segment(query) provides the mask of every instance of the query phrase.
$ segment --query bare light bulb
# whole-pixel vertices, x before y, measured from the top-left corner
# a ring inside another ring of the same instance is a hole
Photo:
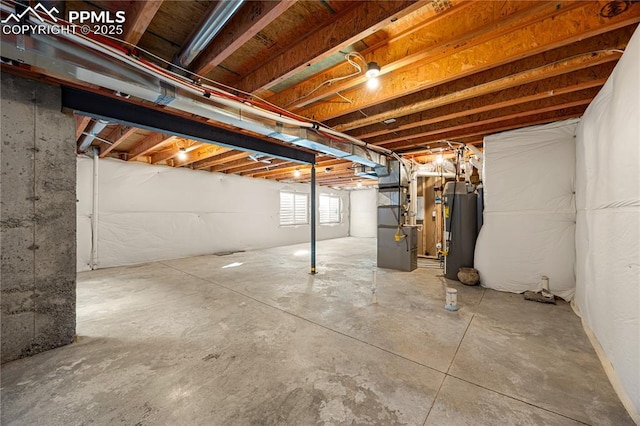
[[[367,70],[365,74],[367,78],[372,79],[377,77],[380,73],[380,66],[375,62],[369,62],[367,65]]]
[[[438,154],[436,158],[436,163],[438,164],[442,164],[444,160],[443,156],[442,154]]]
[[[299,169],[295,169],[294,172],[294,176],[295,178],[299,178],[301,174],[300,170]]]
[[[378,88],[379,86],[379,82],[377,78],[370,78],[367,82],[367,87],[372,90]]]
[[[361,188],[362,186],[362,182],[360,181],[358,181],[356,186],[357,188]]]
[[[182,161],[187,159],[187,155],[186,150],[184,147],[180,147],[177,156],[178,159]]]

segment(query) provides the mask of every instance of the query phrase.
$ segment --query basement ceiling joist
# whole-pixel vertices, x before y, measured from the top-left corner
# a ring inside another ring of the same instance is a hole
[[[237,148],[266,154],[303,163],[315,164],[315,155],[295,148],[277,144],[239,133],[234,132],[205,123],[186,119],[180,116],[111,98],[65,86],[62,92],[62,98],[63,106],[96,118],[111,121],[115,121],[129,126],[144,128],[155,131],[160,131],[175,135],[198,140],[207,143],[218,144],[233,148]]]
[[[640,2],[615,0],[591,1],[468,1],[464,0],[392,1],[293,0],[289,1],[246,1],[189,67],[203,83],[220,82],[236,95],[246,92],[372,144],[383,146],[425,162],[433,152],[448,148],[445,140],[481,145],[484,136],[501,131],[580,116],[611,73],[640,21]],[[297,165],[271,155],[263,162],[257,161],[252,150],[242,152],[216,144],[206,144],[171,133],[109,125],[92,143],[101,148],[101,156],[270,179],[305,181],[305,173],[297,180],[292,174]],[[154,1],[134,2],[76,0],[64,2],[66,10],[126,10],[127,19],[122,40],[138,46],[137,54],[166,68],[155,56],[171,62],[215,6],[215,2]],[[325,185],[351,185],[363,180],[351,175],[351,162],[318,156],[318,180]],[[350,57],[364,71],[367,62],[376,62],[381,68],[378,89],[368,89],[365,76],[344,58],[347,53],[362,55]],[[2,63],[3,69],[34,78],[51,79],[40,70],[24,65]],[[81,141],[94,122],[78,116],[76,138]],[[188,150],[185,160],[175,156],[181,146]],[[324,173],[324,167],[336,167],[331,173]],[[265,143],[283,146],[272,140]],[[330,160],[332,166],[320,166]]]

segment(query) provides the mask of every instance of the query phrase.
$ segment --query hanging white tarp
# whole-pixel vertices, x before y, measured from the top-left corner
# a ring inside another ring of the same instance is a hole
[[[548,277],[551,293],[568,300],[572,299],[575,288],[575,204],[574,200],[575,154],[575,131],[578,121],[574,119],[545,125],[525,128],[489,136],[484,139],[484,195],[485,199],[484,222],[475,249],[475,268],[479,270],[482,286],[498,290],[519,293],[529,290],[538,291],[542,289],[542,276]]]
[[[607,82],[585,112],[577,133],[577,227],[576,234],[577,256],[577,273],[576,303],[585,324],[594,334],[608,358],[605,363],[613,368],[614,386],[636,422],[640,422],[640,117],[640,30],[636,30],[623,55]]]
[[[280,191],[307,193],[311,190],[308,184],[286,183],[227,174],[151,165],[110,159],[101,159],[99,169],[98,268],[110,267],[237,250],[250,250],[305,242],[310,240],[310,225],[280,226]],[[79,156],[77,181],[78,207],[78,259],[77,270],[90,270],[91,249],[92,159]],[[319,186],[318,193],[341,197],[342,215],[340,224],[317,225],[318,240],[349,236],[349,193]]]

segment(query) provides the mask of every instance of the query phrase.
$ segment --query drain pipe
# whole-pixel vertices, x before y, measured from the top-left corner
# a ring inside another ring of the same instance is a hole
[[[98,214],[99,179],[99,147],[94,147],[92,151],[93,157],[93,185],[92,214],[91,218],[92,228],[92,241],[91,264],[91,269],[94,270],[98,268]]]
[[[203,24],[199,26],[197,32],[192,36],[187,44],[177,56],[174,62],[178,65],[187,68],[206,47],[220,31],[228,21],[237,11],[243,4],[245,0],[227,0],[218,2],[208,15]]]
[[[417,222],[417,179],[418,175],[416,170],[411,167],[409,175],[410,180],[409,187],[409,193],[410,197],[409,204],[409,223],[407,224],[414,226]]]
[[[79,153],[83,153],[87,151],[96,137],[106,128],[109,122],[105,120],[97,120],[94,124],[80,145],[78,149]]]

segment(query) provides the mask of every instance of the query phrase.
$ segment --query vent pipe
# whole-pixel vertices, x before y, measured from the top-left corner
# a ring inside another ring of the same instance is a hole
[[[229,20],[243,4],[245,0],[224,0],[216,3],[200,26],[177,56],[174,62],[178,65],[187,68],[206,47],[220,31]]]

